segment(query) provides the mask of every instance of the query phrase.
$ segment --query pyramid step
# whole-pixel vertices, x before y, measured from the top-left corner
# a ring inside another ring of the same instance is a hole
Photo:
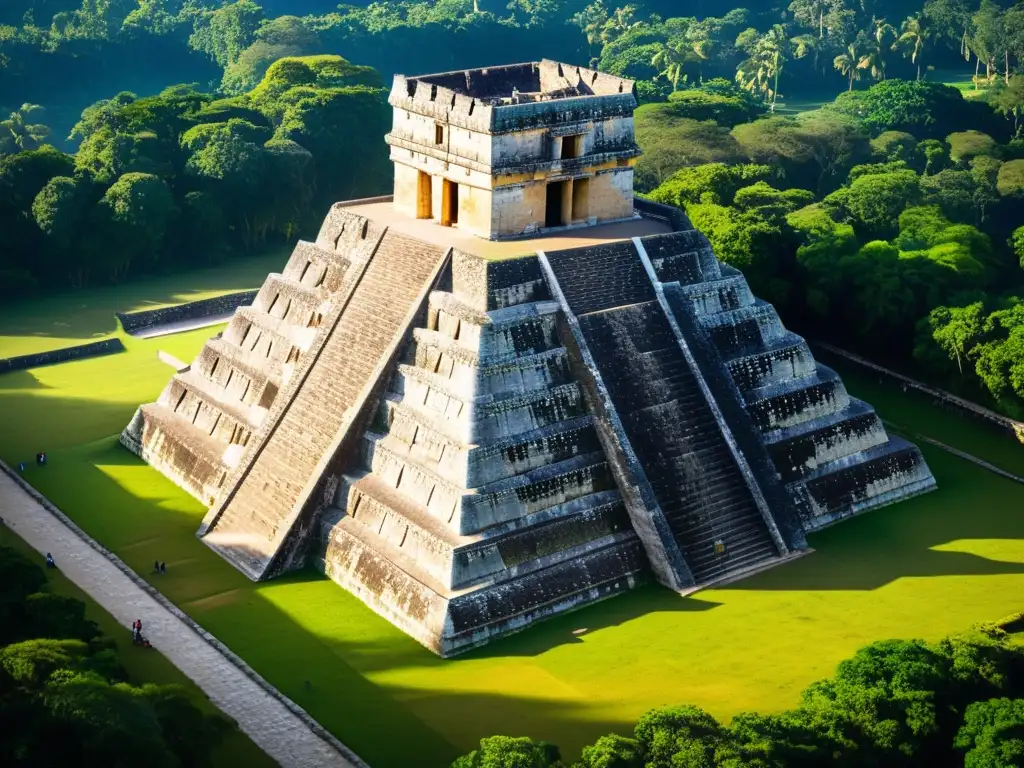
[[[561,346],[557,336],[556,324],[558,303],[547,301],[518,305],[483,313],[469,306],[450,293],[435,291],[430,296],[430,328],[454,341],[459,345],[475,352],[484,361],[541,352]]]
[[[567,354],[564,348],[558,348],[540,353],[513,358],[503,363],[486,365],[481,367],[468,365],[446,354],[418,348],[415,364],[404,364],[398,368],[404,378],[410,377],[425,385],[443,390],[463,398],[478,401],[483,397],[498,396],[508,393],[561,385],[570,381]]]
[[[813,374],[816,369],[814,359],[803,337],[788,332],[765,347],[750,353],[744,352],[727,360],[728,370],[740,391],[745,392],[789,380],[804,378]]]
[[[139,446],[139,456],[205,504],[210,504],[220,490],[227,472],[237,460],[243,446],[225,446],[189,421],[177,415],[162,405],[155,403],[141,406],[136,417],[141,422],[133,441]]]
[[[330,310],[327,291],[305,285],[278,273],[271,273],[267,278],[252,305],[256,309],[267,314],[271,317],[300,326],[309,325],[310,319],[317,311],[325,314]]]
[[[785,335],[786,331],[772,305],[758,299],[753,305],[702,317],[701,322],[713,343],[724,358],[730,358],[745,353],[751,353],[764,348]]]
[[[706,316],[734,310],[753,305],[755,300],[744,276],[741,274],[728,276],[715,280],[680,286],[680,293],[690,301],[697,316]]]
[[[584,415],[586,411],[578,385],[572,383],[558,386],[492,396],[480,402],[470,403],[453,393],[420,385],[410,387],[403,393],[390,393],[385,397],[392,401],[400,401],[437,425],[438,430],[463,443],[485,443],[503,439]],[[406,387],[407,380],[402,379],[398,386]]]
[[[360,537],[369,543],[383,540],[401,552],[448,589],[461,589],[495,579],[503,579],[541,567],[564,551],[614,533],[632,530],[624,508],[616,493],[592,494],[551,509],[517,526],[504,526],[499,530],[488,531],[488,535],[456,536],[421,506],[413,504],[374,474],[347,478],[345,486],[338,496],[346,511],[334,510],[321,521],[321,528],[361,526],[369,533]]]
[[[514,436],[501,442],[477,446],[457,442],[418,420],[410,410],[396,410],[382,442],[392,451],[430,468],[452,483],[468,488],[478,487],[575,456],[601,450],[590,416],[580,417]]]
[[[696,230],[685,231],[644,238],[643,242],[645,250],[654,267],[658,280],[663,283],[676,282],[683,284],[717,279],[721,275],[720,264],[714,254],[706,237]]]
[[[888,438],[880,419],[871,408],[861,401],[851,400],[850,404],[835,413],[807,421],[792,428],[776,430],[765,435],[765,440],[774,464],[786,481],[814,474],[819,468],[834,461],[886,442]]]
[[[788,381],[754,390],[745,394],[747,409],[757,427],[763,432],[767,432],[795,426],[811,420],[836,413],[849,405],[850,399],[840,378],[834,371],[819,364],[814,375],[803,379]]]
[[[611,489],[615,486],[603,454],[598,452],[577,456],[474,489],[461,488],[427,468],[407,460],[400,454],[393,452],[380,440],[370,440],[367,444],[370,449],[369,468],[382,481],[422,506],[437,519],[461,535],[473,534],[491,526],[505,523],[592,493]]]
[[[250,381],[248,405],[260,401],[260,397],[268,385],[278,390],[281,385],[281,366],[259,366],[253,365],[243,350],[221,337],[208,340],[192,365],[193,370],[197,370],[220,387],[229,387],[236,377],[232,371]]]
[[[313,243],[299,240],[283,273],[285,277],[298,282],[308,288],[321,288],[328,293],[333,293],[339,290],[351,264],[349,258],[343,253],[323,248]]]

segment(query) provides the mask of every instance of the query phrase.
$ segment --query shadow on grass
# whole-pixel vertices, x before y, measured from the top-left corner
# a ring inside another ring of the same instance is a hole
[[[283,268],[291,250],[289,246],[271,248],[265,252],[248,257],[229,260],[217,266],[192,270],[187,272],[142,278],[123,285],[100,287],[32,298],[6,304],[0,311],[0,335],[41,338],[52,337],[84,339],[113,334],[118,327],[114,314],[183,303],[218,293],[255,289],[262,285],[268,273]]]
[[[20,370],[4,373],[0,373],[0,390],[23,390],[52,389],[47,385],[43,384],[37,377],[27,370]]]
[[[1024,541],[1024,514],[1021,509],[1021,486],[940,449],[925,445],[922,450],[938,482],[939,490],[891,506],[877,509],[810,536],[809,543],[815,550],[814,554],[725,587],[721,589],[752,590],[874,590],[900,578],[920,577],[1024,574],[1024,562],[989,558],[967,551],[951,551],[951,547],[967,548],[967,542],[990,541]]]

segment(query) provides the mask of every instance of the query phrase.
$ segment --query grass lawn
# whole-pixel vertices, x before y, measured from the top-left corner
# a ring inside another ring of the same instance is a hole
[[[977,98],[985,93],[986,88],[975,88],[973,80],[974,72],[968,69],[962,70],[937,70],[933,73],[929,73],[928,79],[943,83],[956,88],[963,94],[964,98]]]
[[[113,335],[118,330],[114,313],[150,309],[213,297],[227,293],[259,288],[270,271],[280,271],[287,259],[289,249],[277,249],[244,259],[234,259],[216,267],[192,271],[186,276],[178,274],[136,281],[124,286],[112,286],[80,292],[45,297],[0,306],[0,358],[36,353],[94,341]]]
[[[80,600],[86,604],[86,616],[97,624],[103,633],[116,641],[118,658],[133,683],[139,684],[147,682],[163,685],[175,684],[184,688],[199,708],[207,712],[217,711],[215,707],[198,687],[157,651],[143,649],[131,643],[128,628],[120,625],[115,618],[58,571],[46,570],[51,589],[55,593]],[[271,768],[277,764],[254,744],[243,732],[234,729],[214,754],[214,763],[220,765],[245,765],[249,768]],[[9,529],[5,528],[0,531],[0,543],[20,551],[41,564],[41,555]]]
[[[867,642],[888,637],[937,638],[1020,610],[1024,584],[1024,488],[932,447],[924,449],[942,490],[854,519],[810,538],[816,553],[741,582],[683,599],[654,585],[559,618],[454,660],[441,661],[319,574],[307,571],[257,586],[246,579],[194,538],[204,507],[117,445],[115,436],[140,402],[153,400],[172,372],[155,358],[159,348],[189,361],[214,328],[168,337],[128,341],[127,353],[0,376],[0,457],[13,463],[44,449],[51,455],[48,467],[27,466],[26,477],[84,528],[145,576],[155,558],[168,562],[168,574],[157,584],[163,592],[374,766],[441,766],[491,733],[525,734],[559,743],[569,758],[606,731],[628,731],[641,712],[660,705],[692,701],[724,719],[744,710],[772,711],[794,706],[800,690]],[[884,418],[1019,470],[1024,448],[896,390],[879,390],[869,377],[849,378],[850,390],[878,404]]]

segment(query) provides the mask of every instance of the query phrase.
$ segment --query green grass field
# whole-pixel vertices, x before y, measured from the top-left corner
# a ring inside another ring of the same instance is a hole
[[[112,335],[118,330],[114,313],[144,310],[208,298],[233,292],[258,288],[263,282],[268,272],[281,270],[287,259],[287,249],[278,249],[253,257],[232,260],[213,268],[136,281],[126,286],[113,286],[33,299],[7,306],[0,315],[0,358],[36,353],[95,341]]]
[[[149,682],[164,685],[178,685],[186,690],[195,704],[204,711],[217,711],[215,707],[198,687],[157,651],[143,649],[131,643],[128,628],[120,625],[116,619],[68,579],[59,571],[46,570],[52,592],[77,599],[86,604],[86,616],[97,624],[103,633],[116,641],[119,660],[133,683]],[[240,731],[234,729],[215,753],[213,760],[216,765],[245,765],[249,768],[271,768],[277,764]],[[41,555],[9,529],[0,529],[0,543],[13,548],[41,563]]]
[[[492,733],[525,734],[559,743],[568,758],[606,731],[628,731],[636,717],[651,707],[692,701],[725,719],[742,710],[774,711],[795,705],[800,690],[867,642],[888,637],[936,638],[1020,610],[1024,584],[1024,517],[1022,487],[935,448],[924,447],[942,490],[854,519],[810,538],[815,553],[739,583],[681,598],[654,585],[559,618],[455,660],[441,661],[319,574],[307,571],[256,586],[194,538],[204,508],[118,445],[115,438],[139,402],[154,400],[172,372],[155,358],[160,348],[188,361],[215,328],[149,340],[129,339],[123,354],[0,376],[0,456],[10,463],[48,450],[50,464],[41,470],[30,463],[25,476],[89,532],[145,576],[155,558],[168,562],[168,575],[157,582],[161,590],[374,766],[441,766]],[[877,404],[884,417],[909,431],[933,436],[1017,471],[1024,471],[1024,448],[985,427],[931,408],[928,402],[842,370],[852,391]]]

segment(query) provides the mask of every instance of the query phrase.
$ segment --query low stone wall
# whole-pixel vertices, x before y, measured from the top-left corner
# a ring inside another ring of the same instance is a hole
[[[119,338],[111,338],[106,340],[39,353],[9,358],[0,358],[0,374],[15,371],[121,352],[126,349]]]
[[[859,356],[829,344],[818,342],[812,342],[816,357],[820,357],[820,351],[856,364],[903,386],[928,395],[960,412],[1004,429],[1024,444],[1024,422],[1017,421],[940,389],[935,388],[867,360]]]
[[[128,313],[115,313],[125,332],[132,334],[158,326],[171,323],[234,312],[238,307],[252,304],[258,292],[254,290],[227,294],[220,296],[157,309]]]
[[[692,224],[685,213],[677,207],[655,202],[637,195],[634,199],[634,209],[646,217],[661,219],[669,223],[674,231],[685,231],[693,229]]]

